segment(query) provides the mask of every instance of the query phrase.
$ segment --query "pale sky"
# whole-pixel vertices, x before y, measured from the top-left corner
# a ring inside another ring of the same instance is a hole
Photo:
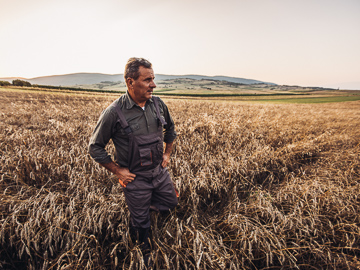
[[[0,0],[0,77],[18,77],[31,78],[40,76],[87,72],[114,74],[123,73],[127,59],[134,56],[148,58],[153,64],[155,73],[180,75],[189,74],[230,76],[290,85],[334,87],[360,89],[360,0],[160,0]]]

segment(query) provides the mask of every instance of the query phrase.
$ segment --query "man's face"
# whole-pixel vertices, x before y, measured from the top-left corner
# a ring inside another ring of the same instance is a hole
[[[152,68],[146,68],[140,65],[139,69],[139,73],[140,75],[137,80],[131,79],[133,78],[128,78],[128,85],[129,93],[136,103],[143,103],[150,99],[152,97],[153,89],[157,86],[154,82],[154,77],[155,79],[154,73]]]

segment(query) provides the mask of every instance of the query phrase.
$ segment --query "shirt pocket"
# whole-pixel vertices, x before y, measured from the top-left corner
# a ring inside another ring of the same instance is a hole
[[[127,134],[123,128],[121,126],[119,122],[117,122],[115,128],[113,132],[114,135],[115,133],[115,136],[126,137],[127,135]],[[136,124],[131,124],[130,127],[132,132],[134,132],[140,129],[140,128],[139,124],[135,123]]]
[[[127,135],[125,131],[121,126],[119,122],[117,122],[112,133],[113,133],[113,136],[126,137],[126,135]]]
[[[140,128],[139,124],[135,123],[133,124],[131,124],[130,127],[132,131],[133,132],[134,132],[140,129]]]

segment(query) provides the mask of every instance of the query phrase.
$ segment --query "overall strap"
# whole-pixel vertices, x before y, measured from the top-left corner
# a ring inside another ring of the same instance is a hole
[[[156,96],[153,96],[153,99],[156,110],[156,113],[159,120],[161,121],[162,125],[166,125],[167,123],[163,117],[161,117],[159,108],[159,104],[158,103],[160,102],[158,102],[160,98]]]
[[[120,120],[118,120],[122,128],[123,128],[127,135],[128,135],[133,132],[132,131],[126,120],[124,115],[122,111],[121,110],[120,106],[115,102],[112,104],[113,108],[114,106],[118,115],[119,119]]]

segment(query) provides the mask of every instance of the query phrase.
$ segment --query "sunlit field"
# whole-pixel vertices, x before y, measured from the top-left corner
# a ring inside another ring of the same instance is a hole
[[[178,206],[169,216],[152,213],[152,250],[149,269],[355,269],[360,267],[360,145],[360,101],[316,104],[269,104],[198,101],[170,99],[166,101],[176,124],[178,134],[169,169],[180,195]],[[39,92],[0,91],[0,174],[1,209],[0,220],[0,269],[140,269],[144,266],[143,257],[139,248],[129,237],[129,214],[121,187],[112,176],[92,160],[87,152],[89,138],[100,114],[115,98],[97,95],[62,94]]]

